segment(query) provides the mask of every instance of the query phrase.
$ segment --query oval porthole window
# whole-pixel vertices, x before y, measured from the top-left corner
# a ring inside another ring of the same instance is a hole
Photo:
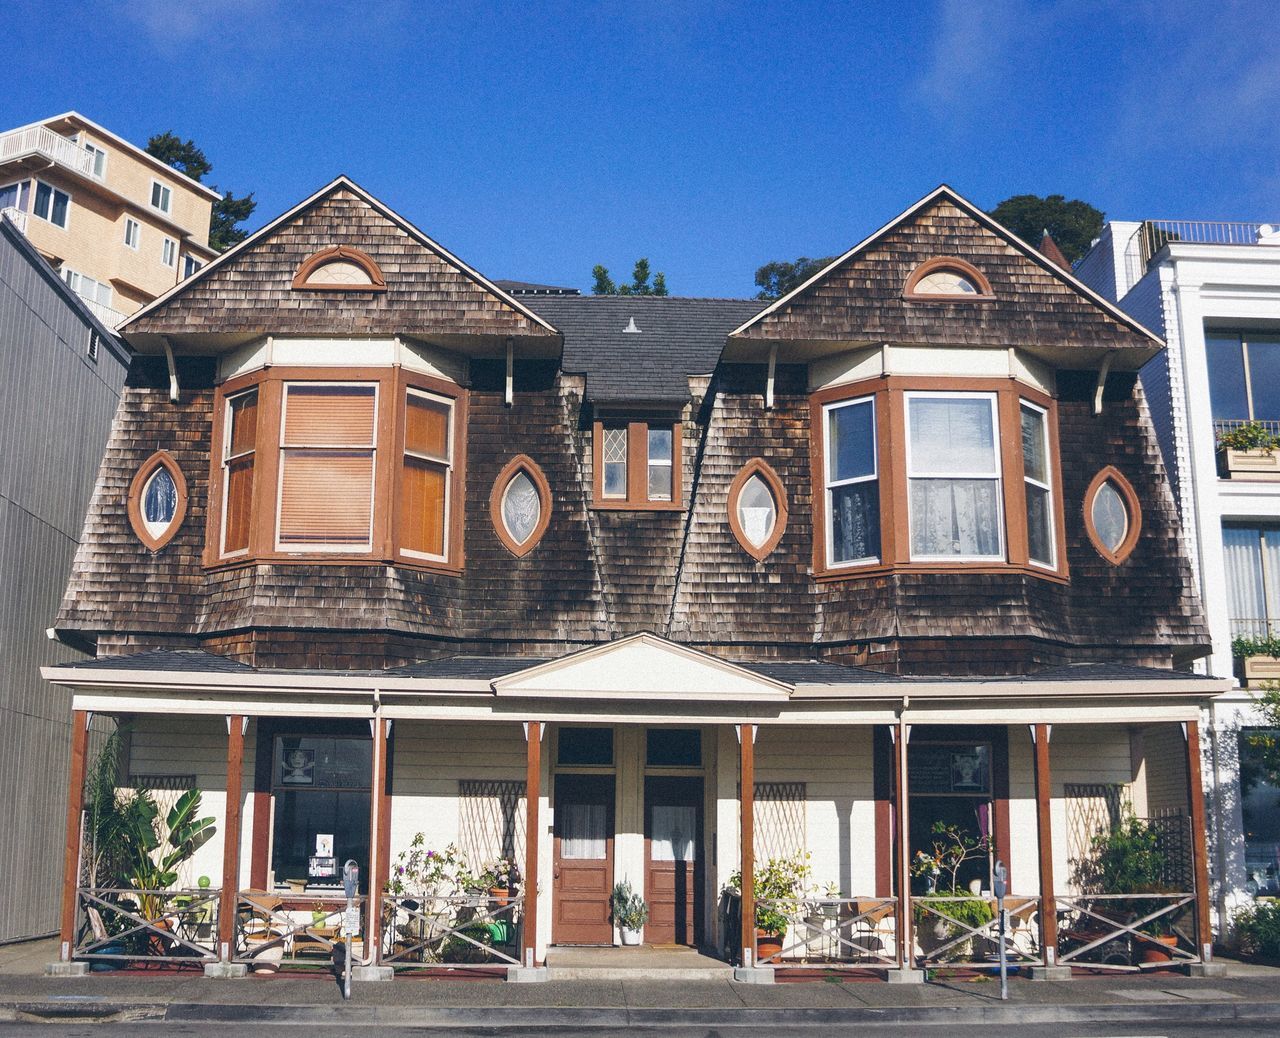
[[[1109,561],[1117,565],[1125,560],[1132,551],[1140,531],[1141,511],[1135,492],[1123,475],[1113,467],[1109,466],[1094,477],[1086,493],[1085,504],[1085,521],[1088,534],[1096,549]]]
[[[731,485],[728,500],[729,521],[732,532],[742,548],[758,561],[763,560],[777,545],[783,533],[787,517],[786,495],[781,483],[773,469],[761,459],[753,459],[740,470]]]
[[[545,531],[550,519],[551,497],[544,475],[535,462],[523,455],[514,459],[504,468],[495,481],[490,501],[491,518],[500,540],[512,554],[521,557],[533,549]]]
[[[134,533],[147,548],[154,551],[164,546],[176,534],[184,518],[187,502],[187,489],[185,480],[176,462],[167,451],[159,451],[148,459],[139,469],[131,483],[128,500],[128,513]]]

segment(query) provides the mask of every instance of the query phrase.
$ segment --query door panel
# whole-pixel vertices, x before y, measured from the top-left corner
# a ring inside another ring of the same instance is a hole
[[[613,944],[613,931],[609,904],[613,875],[614,801],[614,776],[560,774],[555,777],[553,872],[553,913],[552,942],[558,944]]]
[[[651,909],[644,935],[648,943],[694,945],[700,942],[703,911],[702,826],[703,782],[701,778],[648,777],[645,782],[645,828],[646,872],[645,895]]]

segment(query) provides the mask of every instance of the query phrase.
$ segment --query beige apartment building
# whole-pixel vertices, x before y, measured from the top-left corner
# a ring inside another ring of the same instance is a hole
[[[112,327],[205,264],[216,254],[208,245],[212,206],[219,193],[181,173],[76,112],[68,112],[0,134],[0,210],[24,232],[28,239],[105,323]]]

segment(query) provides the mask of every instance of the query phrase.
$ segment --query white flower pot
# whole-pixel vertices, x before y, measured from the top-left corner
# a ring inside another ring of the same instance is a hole
[[[639,946],[641,942],[641,931],[622,928],[620,929],[621,939],[622,946]]]

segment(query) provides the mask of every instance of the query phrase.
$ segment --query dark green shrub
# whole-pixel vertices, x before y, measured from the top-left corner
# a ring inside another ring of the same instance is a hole
[[[1234,913],[1233,920],[1241,954],[1246,957],[1280,961],[1280,901],[1270,900],[1260,900],[1239,909]]]

